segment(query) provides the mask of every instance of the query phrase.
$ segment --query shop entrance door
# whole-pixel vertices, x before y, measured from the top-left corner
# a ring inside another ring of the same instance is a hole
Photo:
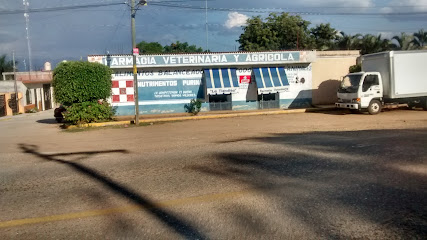
[[[43,84],[43,88],[44,100],[45,110],[51,109],[52,108],[51,103],[51,91],[50,84]]]

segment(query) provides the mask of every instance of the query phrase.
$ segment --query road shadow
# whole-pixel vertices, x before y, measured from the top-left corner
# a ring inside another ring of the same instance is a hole
[[[55,124],[59,125],[62,123],[59,123],[55,120],[57,119],[51,118],[47,119],[43,119],[35,121],[38,123],[45,124]]]
[[[316,233],[316,238],[337,239],[350,239],[354,238],[367,239],[424,239],[427,234],[427,167],[426,149],[427,129],[397,130],[375,130],[348,132],[321,132],[294,134],[274,134],[264,137],[235,139],[221,142],[231,148],[247,145],[269,150],[263,153],[261,149],[257,152],[249,151],[225,152],[216,153],[215,160],[208,165],[200,164],[189,167],[190,171],[194,171],[212,177],[229,180],[280,200],[282,217],[292,216]]]
[[[351,114],[366,115],[370,115],[367,110],[358,111],[354,110],[346,109],[336,109],[330,108],[332,109],[317,109],[309,110],[306,112],[315,113],[325,114],[332,115],[344,115]],[[399,106],[401,107],[391,108],[384,108],[380,111],[383,112],[403,111],[423,111],[423,109],[421,108],[416,108],[412,109],[406,106]]]
[[[356,114],[362,114],[360,113],[356,113],[349,111],[351,110],[343,109],[339,109],[329,108],[327,109],[309,109],[305,112],[312,113],[324,114],[331,115],[339,115]]]
[[[128,153],[127,150],[92,151],[86,152],[67,153],[49,154],[40,153],[38,145],[22,144],[18,144],[22,152],[36,156],[43,160],[60,164],[65,165],[77,172],[84,175],[101,184],[112,192],[131,201],[139,206],[139,207],[155,217],[178,234],[186,239],[206,239],[206,237],[187,221],[163,209],[158,206],[146,196],[139,193],[122,184],[119,183],[95,170],[85,166],[75,161],[68,161],[60,159],[59,157],[66,156],[71,156],[75,155],[82,156],[77,159],[81,160],[89,156],[94,155],[108,153]]]

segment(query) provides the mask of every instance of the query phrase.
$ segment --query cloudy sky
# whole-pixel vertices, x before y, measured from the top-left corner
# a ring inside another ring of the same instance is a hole
[[[290,12],[300,15],[314,26],[321,23],[331,23],[332,27],[350,34],[363,33],[380,34],[389,38],[402,32],[413,33],[423,28],[427,31],[427,0],[303,0],[295,1],[271,0],[148,0],[148,5],[141,7],[136,16],[137,41],[154,41],[166,45],[176,41],[187,42],[212,51],[235,51],[239,46],[236,41],[242,32],[242,26],[248,17],[259,15],[265,17],[270,12]],[[33,69],[40,69],[45,61],[51,61],[54,66],[63,59],[72,60],[86,59],[90,54],[104,54],[108,51],[113,54],[131,53],[130,15],[129,6],[124,4],[96,7],[78,7],[88,5],[101,5],[126,2],[126,0],[28,0],[30,9],[38,10],[29,14],[29,23],[30,43],[32,55]],[[12,55],[12,51],[15,51],[20,70],[25,70],[24,61],[28,70],[28,48],[26,36],[26,23],[23,11],[24,7],[22,0],[0,0],[0,54]],[[206,2],[207,4],[208,34],[206,34]]]

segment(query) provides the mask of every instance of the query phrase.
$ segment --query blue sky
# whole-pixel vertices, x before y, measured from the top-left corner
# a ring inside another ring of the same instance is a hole
[[[205,0],[158,0],[148,2],[148,6],[141,7],[136,16],[137,42],[144,40],[149,42],[154,41],[165,45],[177,41],[186,42],[205,48],[209,46],[210,51],[234,51],[240,46],[236,41],[242,32],[242,25],[247,17],[258,15],[265,17],[271,11],[283,11],[300,13],[303,18],[311,22],[313,26],[322,23],[331,23],[332,27],[350,34],[363,33],[380,34],[389,38],[402,32],[413,33],[423,28],[427,31],[427,0],[302,0],[296,1],[272,0],[208,0],[208,41],[206,41],[206,25]],[[40,69],[45,61],[51,61],[54,65],[63,59],[72,60],[86,59],[89,54],[122,53],[129,53],[131,49],[130,20],[129,7],[124,4],[112,6],[47,12],[30,13],[30,34],[32,53],[33,69]],[[0,54],[11,54],[15,51],[20,70],[24,70],[24,58],[28,67],[28,53],[24,13],[2,14],[2,11],[20,10],[24,8],[21,0],[0,0]],[[123,2],[127,0],[75,0],[71,1],[57,0],[29,0],[30,9],[40,9],[81,5]]]

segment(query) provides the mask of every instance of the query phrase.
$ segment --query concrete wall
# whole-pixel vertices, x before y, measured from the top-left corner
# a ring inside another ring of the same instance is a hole
[[[11,95],[15,93],[13,92],[4,92],[0,91],[0,95],[5,95],[6,111],[6,116],[10,116],[13,115],[13,111],[12,108],[9,107],[9,100],[10,100],[12,96]],[[19,113],[24,113],[25,111],[24,105],[22,104],[22,98],[23,96],[21,92],[18,92],[18,99],[21,99],[21,101],[19,101],[18,112]]]
[[[342,77],[349,73],[349,67],[356,64],[357,59],[360,55],[359,50],[352,50],[348,51],[317,51],[317,57],[316,62],[312,63],[313,81],[313,90],[312,97],[313,105],[330,104],[334,104],[337,100],[337,91]]]
[[[15,91],[14,85],[14,81],[0,81],[0,93],[14,93]],[[17,81],[18,93],[20,105],[24,106],[26,104],[26,100],[25,95],[27,88],[22,82]],[[18,109],[21,110],[21,107]],[[24,109],[23,106],[22,109]]]
[[[23,105],[22,109],[28,110],[36,107],[40,111],[46,110],[44,93],[43,92],[43,84],[47,83],[24,83],[17,81],[18,90],[20,98],[20,105]],[[14,81],[0,81],[0,93],[15,93],[14,86]],[[52,109],[55,105],[52,94],[53,90],[51,86],[51,103]],[[31,91],[30,92],[30,98],[31,99],[27,100],[27,90]]]

